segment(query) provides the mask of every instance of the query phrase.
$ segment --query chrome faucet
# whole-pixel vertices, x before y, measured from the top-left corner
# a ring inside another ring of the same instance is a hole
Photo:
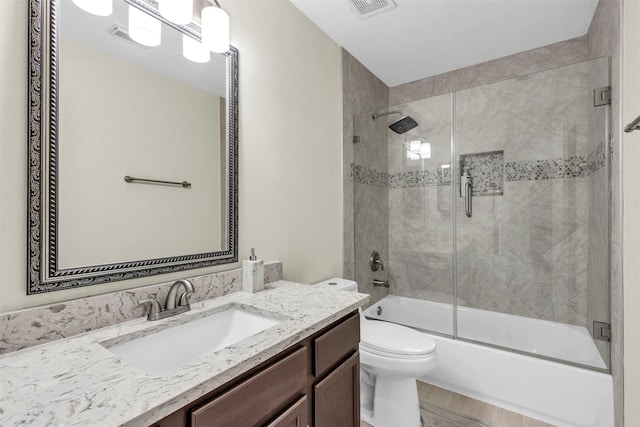
[[[151,305],[147,318],[149,321],[158,320],[182,313],[190,310],[190,306],[188,298],[190,294],[194,293],[195,289],[192,283],[188,280],[183,279],[177,281],[172,285],[166,298],[164,311],[160,304],[155,298],[140,300],[140,304],[150,303]],[[184,292],[178,293],[181,288],[184,288]]]
[[[374,279],[373,281],[373,285],[374,287],[378,287],[382,286],[386,288],[388,288],[390,287],[389,282],[384,280]]]
[[[167,296],[165,304],[165,310],[175,309],[177,307],[186,306],[188,307],[186,311],[190,310],[188,298],[188,295],[194,293],[195,291],[193,284],[188,280],[183,279],[175,282],[171,287]],[[181,286],[185,288],[185,292],[179,294],[177,293]]]

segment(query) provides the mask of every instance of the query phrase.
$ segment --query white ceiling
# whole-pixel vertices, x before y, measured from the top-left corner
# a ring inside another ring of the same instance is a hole
[[[386,84],[391,87],[561,41],[585,35],[593,17],[598,0],[395,0],[397,7],[381,14],[362,19],[354,12],[349,0],[289,0],[303,13],[335,41],[346,49]]]

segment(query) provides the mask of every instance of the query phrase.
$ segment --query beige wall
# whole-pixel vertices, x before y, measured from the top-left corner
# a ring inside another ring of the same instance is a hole
[[[640,426],[640,333],[640,263],[640,195],[638,185],[640,178],[640,169],[638,169],[638,158],[640,158],[640,130],[629,133],[623,133],[623,171],[624,219],[623,258],[624,302],[624,378],[625,403],[624,407],[625,427]],[[640,40],[640,0],[623,0],[623,65],[622,88],[622,121],[624,126],[640,114]]]
[[[239,49],[239,143],[240,147],[239,184],[239,254],[241,259],[248,258],[250,247],[256,247],[258,256],[264,259],[281,259],[285,264],[284,278],[308,283],[341,274],[342,247],[341,98],[340,48],[287,1],[221,1],[231,18],[231,43]],[[239,264],[45,294],[26,296],[26,64],[27,2],[23,0],[1,0],[0,5],[0,158],[0,311],[60,301],[215,271],[237,268]]]
[[[220,153],[220,100],[218,96],[104,53],[62,36],[59,51],[59,164],[58,267],[62,268],[217,251],[223,248],[221,240]],[[143,178],[181,182],[187,180],[193,185],[189,189],[173,186],[127,184],[122,178],[126,175]],[[81,244],[90,240],[91,245]]]

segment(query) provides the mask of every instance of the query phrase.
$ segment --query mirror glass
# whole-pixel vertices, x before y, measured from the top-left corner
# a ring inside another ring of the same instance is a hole
[[[232,47],[226,54],[206,53],[195,61],[186,59],[183,48],[199,40],[198,16],[187,26],[174,25],[160,17],[154,0],[113,0],[113,12],[108,16],[96,16],[79,8],[73,0],[31,0],[30,47],[30,75],[41,79],[30,83],[30,264],[28,293],[37,293],[237,261],[237,184],[237,50]],[[130,14],[141,12],[158,26],[160,35],[155,46],[142,45],[134,35]],[[42,16],[41,26],[33,19],[35,13]],[[40,47],[32,42],[41,39]]]

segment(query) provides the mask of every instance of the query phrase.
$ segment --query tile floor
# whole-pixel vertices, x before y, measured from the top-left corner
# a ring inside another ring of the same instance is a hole
[[[556,427],[550,424],[504,409],[428,384],[418,381],[418,389],[419,397],[423,410],[421,411],[424,422],[424,427]],[[362,422],[360,427],[371,427],[368,423]]]

